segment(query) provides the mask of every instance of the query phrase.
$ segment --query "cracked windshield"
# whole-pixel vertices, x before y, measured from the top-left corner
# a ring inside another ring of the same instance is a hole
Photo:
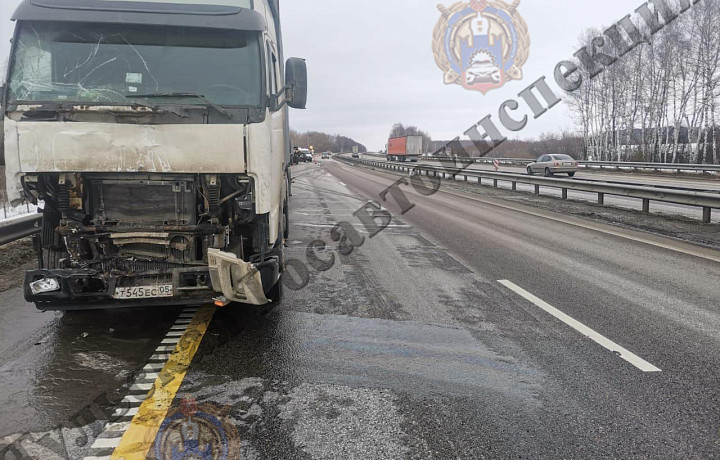
[[[0,13],[0,389],[0,460],[291,460],[720,459],[720,0],[363,0],[2,0]]]
[[[27,22],[19,28],[14,62],[8,83],[10,100],[30,102],[76,102],[118,104],[143,96],[152,100],[152,95],[167,93],[195,93],[228,106],[255,106],[260,104],[261,67],[258,40],[255,35],[239,31],[153,26],[78,24],[69,29],[65,23],[51,22]]]

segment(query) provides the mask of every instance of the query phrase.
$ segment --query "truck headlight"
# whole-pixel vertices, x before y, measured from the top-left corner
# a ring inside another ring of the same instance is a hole
[[[60,285],[57,279],[53,278],[45,278],[40,280],[33,282],[29,285],[31,292],[35,295],[51,292],[58,291],[60,290]]]

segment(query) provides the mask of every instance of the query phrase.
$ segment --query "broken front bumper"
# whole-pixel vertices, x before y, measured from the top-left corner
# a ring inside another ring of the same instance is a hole
[[[236,302],[254,305],[267,305],[269,301],[266,295],[279,279],[279,259],[271,258],[261,264],[255,265],[244,261],[233,254],[210,248],[208,252],[208,260],[213,288],[217,291],[222,293],[221,303]]]
[[[45,269],[26,272],[24,287],[25,300],[36,304],[39,310],[70,310],[150,306],[199,304],[212,301],[214,294],[210,280],[208,267],[193,267],[123,275],[113,275],[90,269]],[[143,298],[117,298],[118,290],[138,289]],[[154,286],[172,287],[171,291],[165,291],[164,297],[155,297],[158,293],[148,287]],[[45,289],[37,289],[37,281],[45,285]]]
[[[128,274],[110,274],[90,269],[48,269],[28,271],[25,278],[24,293],[26,301],[35,303],[39,310],[67,310],[174,305],[191,305],[211,302],[216,299],[252,305],[264,305],[269,303],[266,295],[279,279],[279,259],[272,258],[261,264],[256,265],[245,262],[231,254],[211,249],[208,253],[209,266],[172,269]],[[124,298],[119,293],[129,291],[144,297]]]

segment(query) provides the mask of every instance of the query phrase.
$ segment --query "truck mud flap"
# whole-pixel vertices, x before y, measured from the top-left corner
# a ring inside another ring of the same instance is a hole
[[[233,254],[216,249],[208,249],[208,261],[213,289],[221,294],[229,301],[253,305],[265,305],[269,303],[264,291],[261,273],[252,263],[245,262]]]

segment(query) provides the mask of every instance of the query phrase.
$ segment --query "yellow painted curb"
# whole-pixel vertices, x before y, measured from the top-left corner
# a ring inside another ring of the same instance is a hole
[[[153,445],[160,427],[163,422],[174,399],[216,310],[215,306],[204,306],[198,311],[156,380],[146,399],[142,404],[112,455],[112,460],[145,460]]]

